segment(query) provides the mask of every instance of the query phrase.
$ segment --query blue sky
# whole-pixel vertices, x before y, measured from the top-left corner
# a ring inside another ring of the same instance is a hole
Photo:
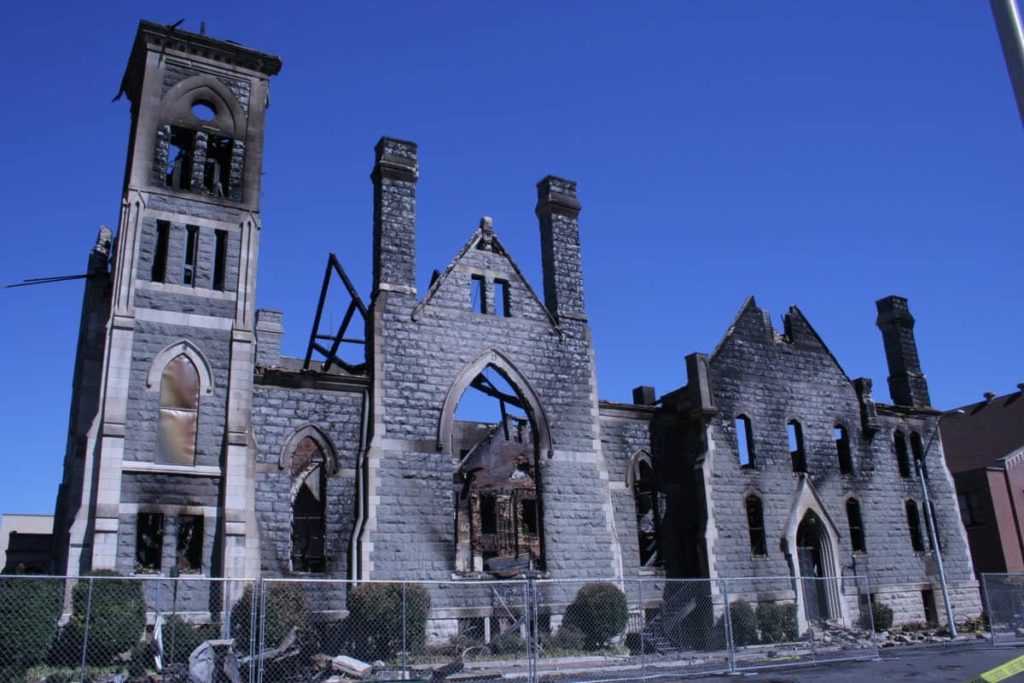
[[[5,211],[2,280],[82,272],[99,223],[116,224],[129,120],[128,103],[113,103],[138,18],[170,23],[184,17],[192,31],[205,19],[210,34],[281,55],[285,66],[272,85],[265,158],[259,304],[285,310],[286,352],[302,353],[327,252],[334,250],[365,295],[370,283],[372,146],[382,134],[411,139],[421,144],[417,270],[421,286],[454,255],[482,215],[492,215],[499,235],[537,289],[541,289],[534,184],[548,172],[579,180],[586,288],[602,397],[626,402],[634,385],[653,383],[661,394],[684,381],[684,355],[713,349],[746,296],[754,294],[776,321],[792,303],[800,306],[851,376],[873,377],[878,399],[887,400],[885,361],[874,312],[874,299],[895,292],[909,297],[934,404],[945,408],[979,399],[983,391],[1008,392],[1024,380],[1021,259],[1024,249],[1020,172],[1024,140],[987,2],[718,2],[704,1],[653,3],[334,3],[318,7],[301,3],[15,3],[5,9],[3,158],[0,194]],[[8,332],[0,338],[0,413],[8,475],[0,481],[0,511],[50,512],[63,458],[82,286],[79,282],[1,291]]]

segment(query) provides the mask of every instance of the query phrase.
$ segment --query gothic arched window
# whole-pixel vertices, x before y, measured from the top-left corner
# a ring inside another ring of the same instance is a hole
[[[859,501],[854,498],[849,498],[846,503],[846,510],[850,534],[851,544],[853,551],[866,552],[866,547],[865,536],[861,512],[861,507]]]
[[[661,566],[663,562],[659,548],[659,532],[662,511],[653,468],[649,456],[642,454],[633,464],[633,492],[635,501],[639,550],[641,565],[645,567]]]
[[[304,436],[296,445],[291,457],[291,473],[293,480],[292,521],[292,548],[291,552],[292,570],[298,572],[325,572],[325,543],[326,481],[327,473],[325,468],[326,458],[318,443],[311,436]]]
[[[159,422],[158,459],[160,463],[191,466],[195,464],[195,459],[200,381],[199,374],[195,365],[184,353],[172,359],[164,368],[161,376]]]

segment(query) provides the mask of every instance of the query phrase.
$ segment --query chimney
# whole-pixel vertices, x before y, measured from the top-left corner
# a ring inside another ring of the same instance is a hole
[[[256,314],[256,323],[255,327],[256,341],[256,365],[262,367],[275,367],[280,364],[281,352],[281,341],[283,334],[283,315],[281,311],[266,309],[257,309]]]
[[[545,304],[559,322],[569,319],[585,322],[578,215],[581,209],[576,193],[576,182],[552,176],[547,176],[537,184],[538,196],[536,211],[540,225]]]
[[[636,387],[632,390],[633,404],[638,405],[651,406],[656,404],[656,396],[654,387],[650,386],[642,385]]]
[[[875,302],[878,312],[877,324],[882,333],[889,372],[888,382],[892,401],[898,405],[917,407],[930,407],[930,400],[926,378],[921,369],[914,333],[915,318],[911,315],[906,298],[898,296],[889,296]]]
[[[384,137],[376,145],[375,164],[371,177],[374,186],[373,245],[374,272],[372,298],[376,298],[379,291],[394,291],[415,295],[415,254],[416,184],[418,177],[418,151],[415,143]]]

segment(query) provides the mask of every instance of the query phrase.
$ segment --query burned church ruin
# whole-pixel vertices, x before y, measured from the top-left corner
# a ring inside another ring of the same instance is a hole
[[[579,198],[575,182],[548,175],[536,185],[544,283],[538,292],[527,282],[487,217],[423,292],[416,283],[418,148],[414,143],[384,137],[377,143],[372,167],[373,283],[364,299],[334,256],[329,257],[314,328],[304,358],[282,357],[283,313],[255,308],[260,233],[261,166],[269,82],[282,66],[276,57],[210,37],[142,22],[121,85],[132,109],[127,165],[117,234],[103,229],[89,256],[64,473],[56,505],[54,571],[75,575],[104,568],[127,574],[474,581],[535,574],[571,579],[793,577],[785,598],[801,604],[801,619],[835,617],[855,608],[858,595],[842,578],[864,573],[901,622],[932,619],[939,590],[931,537],[932,518],[958,617],[977,616],[981,607],[950,475],[946,468],[906,300],[893,296],[878,301],[878,320],[889,365],[891,405],[876,402],[869,379],[850,379],[798,308],[789,309],[782,331],[749,299],[713,353],[686,356],[686,384],[662,394],[639,386],[630,405],[600,400],[583,284]],[[455,603],[439,594],[431,617],[441,622],[486,615],[486,606]],[[340,329],[325,329],[327,291],[347,297]],[[493,418],[463,417],[462,406],[493,405]],[[781,597],[763,595],[755,580],[745,591],[751,601]],[[920,476],[927,479],[933,515],[924,509]]]

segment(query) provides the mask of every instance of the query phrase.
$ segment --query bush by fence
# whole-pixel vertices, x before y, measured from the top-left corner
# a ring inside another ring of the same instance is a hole
[[[563,622],[563,627],[575,627],[584,635],[584,648],[594,650],[604,647],[611,639],[622,634],[628,620],[629,612],[625,594],[615,584],[608,582],[596,582],[586,584],[580,588],[571,604],[567,607]]]
[[[401,649],[403,634],[402,623],[405,618],[405,648],[413,653],[423,651],[426,638],[426,623],[431,603],[429,594],[424,587],[418,584],[384,583],[364,583],[352,590],[348,602],[350,612],[347,625],[349,632],[360,649],[360,654],[370,659],[389,660]]]
[[[112,571],[97,571],[91,575],[92,579],[77,580],[72,591],[72,613],[69,621],[61,632],[57,645],[57,659],[63,663],[77,664],[77,655],[85,648],[85,661],[92,666],[103,666],[111,664],[118,655],[130,652],[143,637],[145,629],[145,605],[142,582],[124,578]]]
[[[7,579],[0,584],[0,663],[20,670],[47,660],[58,630],[58,621],[62,607],[64,584],[63,580],[36,580],[29,578]]]

